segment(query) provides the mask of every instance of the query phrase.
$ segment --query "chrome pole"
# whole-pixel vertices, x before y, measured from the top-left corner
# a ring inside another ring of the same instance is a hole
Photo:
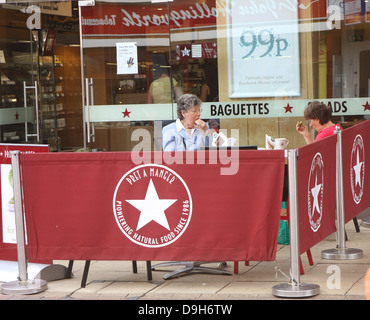
[[[35,100],[36,118],[36,133],[37,141],[41,140],[40,139],[40,128],[39,117],[39,113],[38,90],[37,82],[36,80],[34,84],[35,96]]]
[[[92,106],[94,106],[94,83],[93,78],[90,78],[89,82],[91,98],[90,99],[90,103],[89,107]],[[95,142],[95,124],[93,121],[91,124],[91,141],[94,142]],[[90,107],[89,110],[89,122],[91,121],[90,116]]]
[[[298,186],[297,179],[297,165],[298,149],[291,150],[287,150],[288,160],[289,186],[289,210],[290,233],[291,277],[290,282],[276,285],[272,287],[272,294],[279,297],[294,298],[309,297],[317,295],[320,291],[320,287],[316,284],[302,283],[300,281],[300,268],[299,233],[298,194],[297,188]]]
[[[85,131],[87,131],[86,124],[86,115],[85,106],[86,92],[88,89],[88,87],[85,88],[85,67],[83,47],[82,21],[82,13],[81,8],[85,6],[94,6],[95,4],[95,0],[80,0],[78,1],[79,17],[79,28],[80,50],[81,73],[81,80],[82,92],[81,90],[82,98],[82,106],[83,128],[83,133],[84,151],[88,150],[87,149],[87,139],[90,140],[90,128],[88,128],[88,133]]]
[[[28,122],[27,105],[27,96],[26,87],[27,89],[26,81],[24,81],[23,84],[23,91],[24,101],[25,119],[25,140],[27,143],[28,139],[28,127],[27,122]]]
[[[86,95],[86,112],[87,132],[87,143],[90,144],[91,135],[90,134],[90,105],[89,86],[89,82],[88,78],[85,79]]]
[[[342,133],[338,125],[335,131],[337,135],[336,159],[336,201],[337,211],[338,233],[338,249],[346,249],[345,230],[344,204],[343,193],[343,178],[342,171],[343,173],[342,150]]]
[[[291,263],[292,285],[299,285],[300,281],[299,244],[298,214],[298,192],[296,187],[292,188],[289,188],[289,207],[290,211],[289,218],[290,226],[292,226],[290,233],[290,243]],[[289,186],[297,186],[297,157],[298,149],[288,150],[288,164]]]
[[[352,260],[362,258],[363,254],[363,250],[351,248],[346,248],[345,231],[345,219],[344,200],[343,177],[343,163],[342,140],[342,131],[339,126],[336,126],[336,130],[334,131],[337,136],[336,155],[336,207],[337,229],[337,248],[325,250],[323,250],[321,255],[323,259],[340,260]]]
[[[18,270],[19,276],[17,281],[8,282],[3,284],[0,291],[4,294],[32,294],[41,292],[47,290],[47,283],[45,280],[37,279],[29,280],[27,270],[26,250],[25,243],[25,235],[22,192],[21,184],[20,163],[19,156],[20,158],[20,151],[10,151],[11,157],[13,176],[13,183],[15,207],[15,214],[16,234],[17,244],[18,266]]]
[[[85,73],[83,46],[82,26],[82,22],[81,6],[80,1],[78,2],[79,6],[78,5],[79,13],[79,27],[80,47],[80,52],[81,72],[81,83],[82,89],[81,87],[82,105],[83,129],[83,135],[84,151],[88,150],[87,149],[87,145],[86,126],[85,97],[85,82],[84,84],[85,78]]]
[[[23,217],[21,187],[20,181],[19,158],[19,151],[11,151],[12,170],[13,174],[13,183],[15,206],[15,223],[16,227],[17,249],[18,262],[19,276],[19,281],[23,282],[27,281],[28,277],[27,270],[26,253],[25,248],[25,243],[24,222]]]

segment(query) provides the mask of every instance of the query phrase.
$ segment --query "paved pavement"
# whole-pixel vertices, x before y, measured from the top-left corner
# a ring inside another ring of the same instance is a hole
[[[272,295],[272,287],[277,284],[289,282],[288,278],[290,263],[290,246],[279,245],[275,262],[250,262],[249,266],[245,266],[244,262],[239,262],[239,274],[233,274],[234,266],[233,262],[228,262],[225,269],[230,271],[233,275],[191,274],[165,281],[163,277],[169,270],[153,271],[153,280],[148,282],[145,262],[138,262],[138,273],[132,273],[132,263],[128,261],[92,261],[85,288],[81,288],[81,282],[85,261],[74,261],[72,278],[52,281],[48,281],[48,289],[40,293],[29,295],[8,295],[0,294],[0,300],[145,300],[188,300],[268,300],[285,299]],[[311,249],[315,265],[309,266],[306,254],[301,255],[305,273],[300,278],[302,283],[319,284],[321,293],[313,297],[303,298],[305,300],[365,300],[364,279],[365,274],[370,266],[370,228],[362,227],[360,219],[360,233],[356,232],[352,221],[346,224],[346,230],[348,238],[347,248],[354,248],[363,250],[363,258],[355,260],[325,260],[321,258],[322,250],[335,248],[336,244],[335,233],[322,241]],[[54,264],[68,265],[68,261],[55,261]],[[219,267],[215,262],[206,266]]]

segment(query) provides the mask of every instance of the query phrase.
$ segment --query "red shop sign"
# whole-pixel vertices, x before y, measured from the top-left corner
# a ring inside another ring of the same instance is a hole
[[[90,7],[82,7],[82,14],[81,21],[83,34],[100,35],[98,34],[118,35],[168,34],[169,19],[171,30],[188,28],[207,27],[211,27],[217,24],[216,18],[224,18],[234,12],[233,15],[238,14],[241,20],[247,23],[256,22],[260,23],[264,21],[271,22],[279,20],[279,17],[287,11],[298,11],[298,16],[304,19],[310,17],[314,19],[327,18],[327,6],[325,1],[302,0],[295,2],[286,0],[258,1],[259,2],[250,1],[228,2],[224,0],[212,0],[197,1],[196,0],[181,0],[183,1],[169,3],[169,9],[167,3],[153,4],[131,4],[98,3],[94,6]]]
[[[187,1],[181,1],[180,4],[170,4],[170,9],[169,11],[166,4],[121,5],[115,4],[98,4],[93,7],[83,7],[81,21],[83,34],[108,34],[115,35],[134,34],[139,35],[148,34],[168,34],[169,12],[170,11],[171,29],[184,28],[190,28],[216,25],[216,18],[217,14],[214,0],[207,0],[199,4],[193,0]]]

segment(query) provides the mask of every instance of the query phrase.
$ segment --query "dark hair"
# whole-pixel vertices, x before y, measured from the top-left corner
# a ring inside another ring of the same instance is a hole
[[[180,120],[184,119],[183,118],[182,111],[184,111],[186,112],[194,106],[199,106],[199,108],[202,104],[202,102],[196,95],[190,94],[184,94],[178,99],[177,106],[177,115]]]
[[[326,105],[325,104],[318,101],[314,101],[310,103],[309,103],[305,110],[304,111],[304,118],[308,120],[318,119],[320,124],[323,125],[332,120],[332,112],[331,108]]]

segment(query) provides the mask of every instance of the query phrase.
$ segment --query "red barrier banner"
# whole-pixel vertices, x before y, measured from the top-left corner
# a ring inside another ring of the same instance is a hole
[[[298,149],[297,169],[298,173],[297,181],[298,199],[300,253],[302,254],[309,249],[336,230],[335,221],[336,216],[335,212],[336,208],[336,145],[337,137],[334,135]]]
[[[192,164],[134,164],[129,152],[69,153],[22,155],[21,159],[27,228],[29,238],[28,253],[31,257],[39,258],[83,260],[151,260],[155,261],[172,260],[242,260],[267,261],[275,259],[282,199],[285,160],[283,151],[258,151],[244,150],[228,159],[239,167],[236,173],[229,175],[222,175],[220,170],[225,166],[220,159],[216,164],[211,159],[215,151],[207,151],[203,162],[198,159]]]
[[[370,206],[370,120],[366,121],[344,130],[342,134],[342,148],[343,170],[343,192],[344,202],[345,222],[347,222],[355,217]]]
[[[17,150],[24,154],[31,153],[49,152],[49,145],[12,144],[0,144],[0,220],[0,260],[4,260],[17,261],[17,248],[16,243],[15,222],[14,199],[11,162],[11,156],[10,152]]]

